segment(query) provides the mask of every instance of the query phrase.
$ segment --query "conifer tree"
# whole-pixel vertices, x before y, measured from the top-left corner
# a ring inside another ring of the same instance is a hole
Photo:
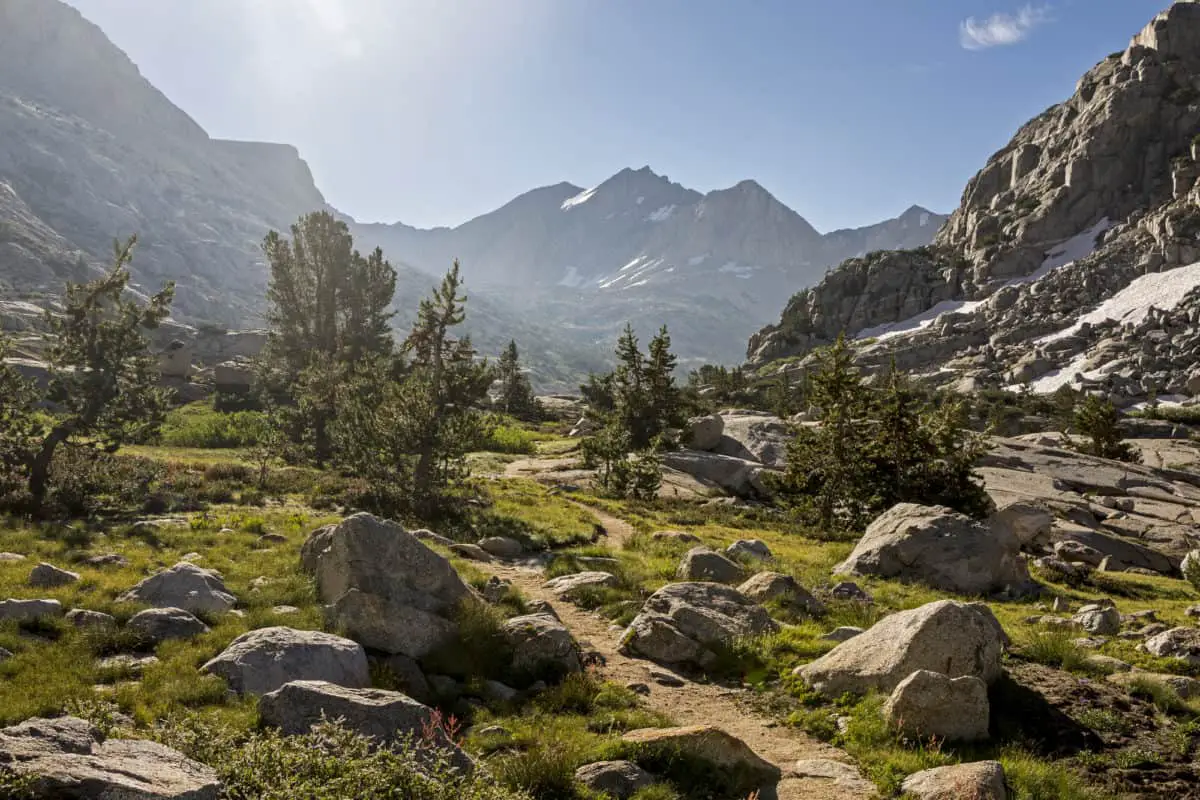
[[[1110,401],[1102,399],[1094,395],[1088,395],[1074,412],[1074,427],[1088,439],[1083,442],[1069,441],[1072,446],[1079,451],[1100,457],[1134,463],[1141,462],[1140,453],[1131,445],[1123,440],[1123,435],[1120,428],[1120,413]]]
[[[522,420],[533,421],[540,418],[541,411],[529,381],[523,371],[516,342],[511,340],[498,360],[496,371],[499,384],[499,389],[495,404],[499,411]]]
[[[114,244],[114,265],[105,275],[85,284],[67,283],[62,314],[46,314],[52,342],[46,353],[51,375],[42,399],[55,408],[55,414],[25,431],[33,436],[26,438],[28,491],[33,512],[40,512],[46,497],[54,455],[60,446],[78,446],[113,451],[127,441],[139,441],[158,429],[165,415],[169,392],[158,387],[158,359],[149,352],[145,331],[155,329],[169,313],[174,287],[169,284],[143,304],[125,294],[131,277],[129,269],[136,237],[131,237],[125,244]]]
[[[338,414],[343,393],[339,389],[351,381],[351,372],[378,373],[384,369],[394,347],[389,326],[396,275],[379,248],[365,258],[353,248],[353,239],[346,224],[324,211],[307,214],[291,227],[290,241],[271,230],[262,246],[270,267],[267,316],[271,329],[260,363],[260,379],[269,391],[290,400],[291,415],[281,415],[293,441],[304,446],[317,464],[325,464],[333,455],[330,427]]]

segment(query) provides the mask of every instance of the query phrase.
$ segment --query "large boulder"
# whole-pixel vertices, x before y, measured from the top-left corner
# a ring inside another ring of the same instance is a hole
[[[766,497],[769,493],[761,478],[764,466],[758,462],[731,456],[694,450],[673,450],[661,455],[664,466],[690,475],[704,486],[718,488],[742,498]]]
[[[513,669],[531,676],[549,672],[559,676],[572,672],[578,672],[582,668],[576,643],[563,623],[549,614],[538,613],[511,618],[503,623],[502,630],[506,640],[513,651]]]
[[[597,794],[602,794],[620,800],[625,800],[655,782],[654,776],[630,761],[618,760],[596,762],[579,767],[575,773],[575,780]]]
[[[54,719],[30,719],[18,725],[0,729],[0,768],[30,780],[30,797],[47,799],[75,798],[85,800],[217,800],[221,790],[216,771],[158,743],[141,740],[109,739],[87,721],[73,717],[62,717]]]
[[[774,572],[762,572],[754,575],[738,587],[739,592],[755,602],[762,603],[776,601],[785,606],[813,615],[824,614],[825,606],[806,589],[792,576]]]
[[[680,754],[708,765],[716,771],[729,788],[748,793],[763,787],[774,786],[781,778],[781,770],[755,753],[745,742],[714,726],[703,725],[686,727],[641,729],[628,732],[622,737],[622,741],[644,752],[662,752],[668,754]]]
[[[436,755],[443,756],[452,767],[465,772],[471,771],[474,765],[470,757],[453,742],[438,722],[438,718],[433,710],[402,693],[368,688],[351,688],[319,680],[300,680],[288,683],[260,698],[258,707],[262,721],[278,728],[286,735],[298,735],[306,733],[324,720],[339,720],[344,727],[371,739],[376,746],[415,743],[423,750],[432,750]]]
[[[1011,531],[979,522],[945,507],[904,503],[894,506],[871,523],[849,557],[834,569],[835,574],[868,575],[919,583],[939,590],[968,594],[984,594],[1006,589],[1025,590],[1031,585],[1027,567],[1019,552],[1020,543]]]
[[[1177,627],[1165,631],[1154,636],[1147,640],[1144,645],[1146,651],[1155,656],[1180,659],[1193,666],[1200,666],[1200,628]]]
[[[890,693],[906,678],[919,669],[939,672],[949,677],[976,676],[989,685],[1002,675],[1001,656],[1008,640],[998,621],[985,604],[942,600],[887,616],[866,631],[842,643],[820,658],[797,669],[796,673],[823,695],[836,698],[847,692],[864,694],[872,690]]]
[[[732,583],[741,581],[744,577],[742,568],[728,558],[706,547],[698,546],[688,551],[684,556],[677,570],[677,577],[682,580],[703,581],[713,581],[721,583]]]
[[[302,549],[302,565],[315,574],[319,595],[326,604],[333,624],[364,645],[382,651],[420,658],[453,640],[457,630],[454,618],[461,603],[476,600],[450,563],[397,523],[360,512],[312,534]]]
[[[883,713],[887,721],[906,735],[924,739],[933,737],[951,741],[976,741],[988,738],[989,715],[990,711],[987,685],[979,678],[969,675],[951,679],[943,674],[926,670],[917,670],[898,684],[884,704]]]
[[[178,608],[154,608],[144,610],[133,616],[127,623],[127,630],[137,634],[146,642],[155,644],[170,639],[187,639],[209,631],[209,627],[189,612]]]
[[[224,677],[235,692],[240,694],[261,695],[274,691],[289,682],[303,680],[323,681],[352,688],[370,686],[368,662],[363,647],[352,640],[319,631],[305,631],[284,627],[270,627],[251,631],[238,637],[221,653],[203,665],[202,670]]]
[[[1005,800],[1008,796],[1004,770],[999,761],[981,761],[934,768],[914,773],[904,780],[901,789],[905,797],[911,797],[917,800]]]
[[[792,436],[788,424],[776,416],[746,411],[727,411],[722,413],[724,420],[724,433],[714,450],[718,453],[760,463],[772,468],[783,468],[786,464],[786,447]]]
[[[119,597],[118,601],[136,603],[158,608],[178,608],[194,613],[226,612],[236,605],[237,600],[227,589],[222,579],[216,572],[204,569],[188,562],[180,562],[174,566],[145,579]]]
[[[1017,539],[1022,549],[1037,549],[1049,542],[1054,522],[1054,516],[1044,504],[1033,500],[1016,500],[1002,506],[990,516],[988,521],[991,526],[1012,533]]]
[[[717,447],[721,440],[724,429],[724,418],[718,414],[709,415],[691,418],[688,422],[686,439],[686,443],[695,450],[708,451]]]
[[[734,589],[720,584],[703,582],[686,582],[667,585],[650,597],[622,636],[622,648],[626,653],[662,663],[707,666],[716,658],[713,649],[728,645],[740,637],[760,635],[777,631],[778,627],[764,609]]]

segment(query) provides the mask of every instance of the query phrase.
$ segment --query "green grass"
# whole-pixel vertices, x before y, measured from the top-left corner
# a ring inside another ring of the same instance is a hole
[[[201,401],[170,410],[161,429],[161,444],[174,448],[200,448],[207,449],[246,448],[256,445],[265,434],[267,424],[265,415],[256,411],[219,412],[213,409],[210,403]]]

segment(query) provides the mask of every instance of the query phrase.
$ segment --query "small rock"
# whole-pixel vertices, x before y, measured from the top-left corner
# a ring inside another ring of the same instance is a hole
[[[628,760],[598,762],[578,767],[575,773],[575,780],[594,792],[610,796],[616,800],[625,800],[642,789],[654,783],[654,776]]]
[[[515,689],[495,680],[484,680],[482,683],[482,694],[485,699],[492,702],[505,703],[511,702],[517,698],[519,692]]]
[[[257,539],[257,543],[261,545],[274,544],[286,544],[288,540],[287,536],[277,533],[267,533],[262,535]]]
[[[630,682],[626,684],[626,688],[636,694],[644,696],[649,695],[651,692],[649,685],[641,682]]]
[[[188,639],[209,631],[209,627],[189,612],[178,608],[152,608],[140,612],[132,617],[127,624],[127,629],[137,634],[146,641],[154,644],[171,639]]]
[[[904,794],[920,800],[1006,800],[1007,794],[1005,775],[1002,765],[996,761],[982,761],[935,768],[915,773],[904,780],[901,789]]]
[[[29,586],[37,588],[50,588],[62,586],[78,582],[80,578],[80,574],[59,568],[51,564],[43,562],[33,568],[28,580]]]
[[[790,769],[790,774],[802,779],[821,779],[831,781],[833,785],[845,789],[856,797],[871,797],[875,795],[875,785],[862,776],[858,768],[853,765],[830,759],[809,759],[799,761]]]
[[[140,678],[146,668],[158,662],[158,657],[151,655],[140,656],[131,654],[118,654],[97,660],[96,665],[99,670],[119,673],[135,678]]]
[[[86,629],[117,628],[117,619],[106,613],[91,610],[76,608],[69,611],[65,614],[65,619],[73,624],[77,628]]]
[[[1194,605],[1188,607],[1185,612],[1185,615],[1189,617],[1200,619],[1200,605]]]
[[[681,687],[685,685],[685,681],[678,676],[672,673],[660,670],[651,669],[647,671],[652,680],[660,685],[670,687]]]
[[[20,554],[9,552],[0,552],[0,563],[17,562],[26,560],[25,556]]]
[[[819,639],[825,641],[844,642],[863,633],[865,629],[853,626],[840,626],[820,636]]]
[[[743,574],[742,568],[724,556],[704,547],[696,547],[686,553],[677,570],[677,577],[684,580],[701,581],[711,581],[719,583],[734,583],[742,580]]]
[[[549,669],[561,675],[582,670],[577,646],[569,631],[557,618],[542,614],[532,614],[509,619],[500,627],[513,652],[513,669],[531,674]]]
[[[795,580],[792,576],[774,572],[762,572],[754,575],[738,587],[738,591],[755,602],[763,603],[775,600],[785,605],[812,615],[822,615],[825,610],[824,605]]]
[[[1168,658],[1175,658],[1193,666],[1200,666],[1200,629],[1194,628],[1177,627],[1162,632],[1148,639],[1144,646],[1147,652],[1154,656]]]
[[[489,737],[502,737],[507,738],[512,736],[511,732],[502,726],[498,725],[491,725],[479,731],[477,735]]]
[[[884,705],[883,714],[888,721],[907,735],[922,738],[934,737],[951,741],[978,741],[988,738],[989,706],[987,685],[980,678],[968,675],[952,679],[943,674],[927,670],[917,670],[897,685]]]
[[[1121,620],[1119,612],[1112,605],[1090,604],[1080,608],[1073,618],[1073,621],[1087,632],[1100,635],[1111,636],[1120,632]]]
[[[12,658],[14,653],[4,648],[0,647],[0,664]]]
[[[595,589],[616,587],[619,582],[615,576],[607,572],[590,571],[556,577],[546,582],[543,586],[559,596],[569,600],[580,591]]]
[[[202,670],[224,677],[236,693],[261,695],[271,692],[292,681],[322,681],[354,688],[364,687],[370,684],[368,663],[362,646],[352,640],[319,631],[302,631],[284,627],[270,627],[251,631],[238,637],[220,654],[203,665]]]
[[[1117,658],[1100,654],[1091,654],[1085,657],[1084,662],[1087,666],[1105,673],[1126,672],[1132,670],[1132,666],[1128,663]]]
[[[62,617],[64,612],[61,604],[58,600],[48,599],[35,600],[9,599],[0,602],[0,621],[13,620],[20,622],[29,621],[44,617]]]
[[[295,614],[300,612],[300,608],[290,605],[277,605],[272,608],[272,612],[278,615],[288,615]]]
[[[730,788],[745,793],[777,783],[782,775],[780,769],[759,756],[743,741],[714,726],[692,726],[690,727],[643,729],[627,732],[622,738],[623,742],[652,752],[661,750],[665,754],[678,753],[701,762],[730,778],[738,776],[740,785]]]
[[[854,582],[850,581],[843,581],[836,584],[830,591],[830,596],[839,600],[854,600],[868,603],[873,602],[871,596]]]
[[[236,605],[236,598],[227,590],[223,581],[217,573],[196,566],[190,563],[181,562],[142,581],[117,599],[122,602],[138,603],[159,608],[179,608],[194,613],[206,612],[219,613],[228,611]]]
[[[525,551],[521,543],[514,539],[506,537],[497,536],[483,539],[478,542],[478,547],[492,556],[503,559],[511,559],[518,558]]]
[[[96,568],[113,566],[118,567],[128,566],[130,563],[127,558],[121,555],[112,553],[91,556],[81,561],[84,565]]]
[[[452,544],[449,548],[451,552],[465,559],[482,562],[490,562],[493,560],[490,554],[477,545],[460,543],[458,544]]]
[[[1052,604],[1051,608],[1054,612],[1063,613],[1069,613],[1071,609],[1070,603],[1065,598],[1059,597],[1055,597]]]
[[[693,534],[681,531],[658,531],[651,534],[652,540],[663,542],[674,542],[684,544],[699,544],[702,540]]]
[[[508,592],[512,585],[511,581],[501,579],[497,576],[492,575],[486,582],[481,592],[486,601],[493,604],[499,603],[505,596]]]
[[[773,557],[770,549],[765,543],[757,539],[750,540],[739,540],[730,545],[726,550],[726,554],[731,558],[743,558],[751,560],[768,560]]]

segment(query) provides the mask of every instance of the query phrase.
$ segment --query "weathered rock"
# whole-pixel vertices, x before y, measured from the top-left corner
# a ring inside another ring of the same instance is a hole
[[[465,543],[451,544],[449,548],[453,554],[469,560],[487,563],[493,560],[493,556],[481,547],[475,544]]]
[[[514,539],[507,537],[496,536],[483,539],[478,542],[478,547],[490,555],[498,558],[507,559],[519,558],[525,550],[521,543]]]
[[[864,628],[853,626],[840,626],[820,636],[819,639],[826,641],[845,642],[865,632]]]
[[[795,670],[803,679],[825,696],[838,697],[847,692],[863,694],[873,689],[889,693],[903,680],[917,670],[930,670],[950,677],[975,676],[990,684],[1002,673],[1000,661],[1007,639],[999,623],[985,604],[942,600],[888,616],[863,633],[840,644],[824,656]]]
[[[703,485],[721,489],[743,498],[760,498],[769,494],[760,477],[765,467],[758,462],[721,454],[692,450],[677,450],[664,453],[662,459],[664,466],[690,475]]]
[[[315,531],[302,548],[302,564],[316,575],[319,596],[326,602],[334,625],[365,645],[378,650],[420,658],[451,641],[458,630],[453,618],[462,603],[478,601],[447,560],[433,551],[398,524],[367,514],[354,514],[338,524]]]
[[[0,766],[18,776],[28,776],[32,781],[32,798],[72,798],[103,800],[217,800],[221,791],[217,775],[212,768],[189,759],[178,752],[154,742],[139,740],[107,739],[89,723],[73,716],[53,719],[34,719],[0,730]]]
[[[951,679],[943,674],[926,670],[917,670],[899,683],[884,704],[883,714],[889,723],[907,735],[925,739],[932,737],[952,741],[979,741],[987,738],[990,712],[987,685],[979,678],[969,675]]]
[[[777,417],[756,412],[736,411],[727,411],[722,413],[724,420],[724,434],[714,449],[717,453],[760,463],[773,468],[783,468],[786,464],[786,449],[792,435],[787,423]]]
[[[788,607],[814,615],[824,614],[824,605],[791,576],[773,572],[756,573],[738,587],[738,591],[749,599],[759,603],[777,601]]]
[[[26,556],[20,554],[9,552],[0,552],[0,563],[12,563],[26,560]]]
[[[1177,627],[1162,632],[1148,639],[1144,646],[1147,652],[1155,656],[1179,659],[1193,666],[1200,666],[1200,628]]]
[[[1122,672],[1127,672],[1132,670],[1132,665],[1117,658],[1100,654],[1089,654],[1084,660],[1086,665],[1103,673]]]
[[[984,594],[1008,589],[1025,590],[1031,585],[1028,572],[1019,551],[1020,544],[1015,535],[1001,527],[990,527],[944,507],[932,507],[903,503],[895,506],[873,521],[849,557],[834,569],[836,574],[871,575],[921,583],[940,590],[970,594]]]
[[[992,527],[1009,531],[1015,536],[1023,549],[1035,549],[1048,543],[1051,534],[1054,518],[1052,514],[1046,506],[1038,501],[1020,500],[1006,503],[990,516],[988,522]]]
[[[109,553],[91,556],[83,560],[83,564],[92,567],[105,567],[114,566],[119,567],[128,566],[130,562],[125,557],[118,554]]]
[[[726,645],[738,638],[774,632],[779,628],[765,610],[734,589],[720,584],[704,582],[668,584],[650,597],[622,636],[622,649],[629,654],[668,664],[691,664],[706,667],[715,657],[711,647]]]
[[[701,546],[693,548],[686,553],[677,569],[677,577],[684,580],[703,581],[714,581],[720,583],[732,583],[743,579],[743,571],[741,567],[724,556],[705,547]]]
[[[1121,621],[1119,612],[1112,605],[1089,604],[1080,608],[1071,620],[1088,633],[1105,636],[1112,636],[1120,632]]]
[[[50,588],[62,586],[78,582],[80,578],[80,574],[59,568],[43,561],[33,568],[28,580],[29,586],[37,588]]]
[[[503,634],[513,650],[513,668],[529,675],[538,675],[547,671],[560,675],[581,670],[578,648],[568,629],[557,618],[544,614],[532,614],[508,619],[502,626]]]
[[[618,585],[618,579],[613,575],[607,572],[590,571],[555,577],[543,585],[557,596],[570,600],[578,593],[590,590],[614,587]]]
[[[714,726],[692,726],[688,727],[643,729],[627,732],[621,740],[640,749],[653,752],[660,749],[669,752],[677,752],[706,763],[718,771],[722,778],[733,787],[747,792],[777,783],[781,775],[779,768],[757,755],[741,740]]]
[[[829,593],[832,598],[840,600],[847,600],[868,603],[873,602],[871,596],[857,584],[851,581],[843,581],[836,584],[830,589]]]
[[[94,629],[117,628],[117,619],[109,614],[91,610],[76,608],[69,611],[65,614],[65,619],[77,628],[84,629]]]
[[[915,773],[904,780],[901,789],[905,794],[919,800],[1004,800],[1008,797],[1004,770],[999,761],[983,761],[939,767]]]
[[[1072,563],[1081,563],[1098,568],[1107,557],[1097,549],[1074,540],[1064,540],[1055,543],[1053,549],[1056,556],[1065,561]]]
[[[835,786],[845,790],[853,797],[873,797],[876,792],[875,785],[864,777],[858,768],[850,764],[826,758],[806,759],[796,762],[789,772],[799,778],[818,779],[831,782]]]
[[[362,646],[352,640],[319,631],[303,631],[285,627],[271,627],[251,631],[238,637],[221,653],[203,665],[202,669],[225,678],[236,693],[261,695],[275,690],[292,681],[307,680],[324,681],[352,688],[360,688],[370,685],[368,662]]]
[[[773,557],[769,547],[760,540],[755,539],[751,540],[739,540],[730,545],[726,550],[726,554],[731,558],[743,558],[753,560],[768,560]]]
[[[652,540],[657,541],[665,541],[682,543],[687,544],[697,544],[701,542],[701,539],[693,534],[681,531],[656,531],[651,536]]]
[[[296,680],[260,697],[259,711],[263,721],[278,728],[286,735],[305,734],[324,719],[339,720],[346,728],[371,739],[378,746],[415,744],[418,750],[445,757],[449,765],[463,772],[470,772],[474,766],[473,761],[448,736],[431,709],[402,693],[368,688],[352,688],[318,680]]]
[[[187,639],[208,632],[209,627],[189,612],[178,608],[154,608],[142,611],[132,617],[127,624],[127,629],[139,635],[143,640],[154,644],[171,639]]]
[[[29,621],[44,617],[62,617],[64,612],[60,601],[49,599],[9,599],[0,602],[0,621],[13,620],[20,622]]]
[[[705,451],[713,450],[720,443],[724,430],[724,418],[718,414],[706,415],[708,416],[695,417],[689,420],[687,428],[687,442],[690,447],[696,450]]]
[[[1140,671],[1120,671],[1107,676],[1108,681],[1126,687],[1136,684],[1147,682],[1165,687],[1174,692],[1184,699],[1200,698],[1200,680],[1186,676],[1167,673],[1156,673]]]
[[[158,657],[151,655],[137,655],[129,653],[121,653],[96,660],[96,666],[99,670],[113,673],[123,678],[127,677],[137,679],[141,677],[146,668],[159,662]]]
[[[637,765],[629,761],[618,760],[591,763],[577,768],[574,779],[594,792],[607,795],[618,800],[624,800],[644,788],[653,784],[655,780],[653,776]]]
[[[236,599],[226,588],[224,583],[218,574],[186,562],[180,562],[174,566],[145,579],[117,599],[122,602],[138,603],[158,608],[179,608],[194,613],[206,612],[217,613],[229,611],[236,605]]]

